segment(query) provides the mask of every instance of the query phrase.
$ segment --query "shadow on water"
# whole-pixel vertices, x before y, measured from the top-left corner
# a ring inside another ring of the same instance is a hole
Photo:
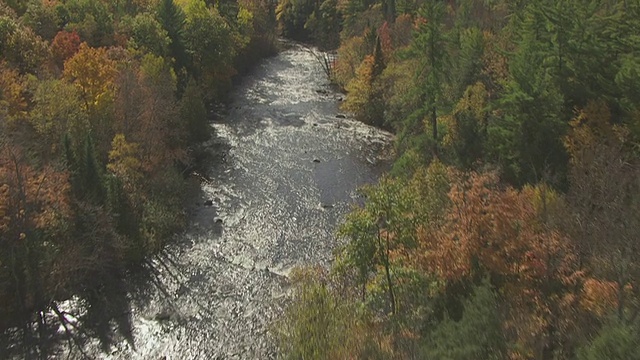
[[[0,358],[46,359],[52,356],[65,354],[83,358],[94,358],[85,351],[88,344],[97,341],[102,351],[108,352],[116,337],[124,339],[134,347],[133,326],[130,315],[130,302],[127,295],[126,283],[123,276],[115,272],[110,274],[102,274],[99,287],[83,291],[70,300],[57,302],[53,301],[41,312],[30,320],[24,319],[24,326],[11,328],[5,331],[0,338],[0,344],[4,350],[0,352]]]
[[[175,302],[179,297],[188,296],[194,285],[208,281],[204,273],[185,273],[177,262],[177,253],[193,244],[185,236],[176,236],[171,245],[123,272],[116,267],[94,274],[95,281],[99,286],[88,284],[70,299],[63,301],[53,301],[41,312],[32,318],[19,321],[25,326],[9,328],[0,334],[0,359],[31,359],[66,358],[92,359],[113,353],[115,346],[125,341],[131,351],[136,351],[132,310],[155,301],[159,302],[158,309],[151,319],[158,322],[182,322],[190,320],[180,316]],[[209,147],[203,151],[194,172],[201,182],[211,182],[209,175],[223,168],[231,145],[214,135]],[[222,233],[222,224],[215,221],[218,211],[217,205],[207,204],[210,200],[200,186],[199,191],[191,197],[190,216],[195,221],[200,218],[209,219],[206,229],[211,238],[219,237]],[[195,301],[200,319],[211,317],[207,306]]]

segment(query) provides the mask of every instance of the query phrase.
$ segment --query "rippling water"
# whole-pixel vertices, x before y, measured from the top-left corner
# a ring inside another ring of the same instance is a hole
[[[220,120],[212,124],[219,136],[211,147],[214,159],[207,175],[212,181],[203,186],[203,196],[193,216],[192,224],[176,243],[151,261],[148,271],[132,276],[125,282],[129,336],[113,335],[110,346],[100,350],[97,342],[91,356],[116,359],[138,358],[143,359],[234,359],[275,358],[276,350],[267,333],[268,327],[279,314],[288,295],[288,273],[293,266],[307,264],[328,264],[336,244],[335,229],[358,197],[355,191],[362,184],[374,182],[387,167],[386,154],[389,150],[390,134],[347,119],[337,118],[340,95],[331,89],[319,64],[311,54],[295,44],[289,49],[263,62],[235,88],[232,103]],[[212,200],[214,206],[203,206],[204,200]]]

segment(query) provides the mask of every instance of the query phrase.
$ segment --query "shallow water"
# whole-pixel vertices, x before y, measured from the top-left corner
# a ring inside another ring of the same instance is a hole
[[[232,103],[221,118],[212,124],[219,136],[210,147],[214,158],[206,176],[212,180],[202,185],[202,197],[192,216],[192,222],[187,231],[161,254],[153,259],[146,270],[129,277],[125,284],[128,309],[124,309],[128,331],[112,335],[109,345],[101,348],[97,340],[86,345],[89,356],[110,359],[259,359],[277,357],[276,349],[266,330],[281,312],[289,291],[287,275],[293,266],[309,264],[329,265],[336,244],[335,230],[353,204],[360,201],[355,190],[361,185],[374,182],[386,168],[391,135],[348,119],[337,118],[340,95],[332,90],[319,64],[311,54],[300,46],[295,45],[272,58],[266,59],[235,88]],[[212,200],[213,206],[202,205],[207,200]],[[77,305],[70,302],[66,306],[73,309]]]

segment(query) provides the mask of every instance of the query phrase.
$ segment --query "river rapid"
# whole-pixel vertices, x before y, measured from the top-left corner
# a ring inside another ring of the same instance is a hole
[[[356,189],[365,184],[375,182],[387,168],[391,142],[390,134],[338,115],[342,95],[332,89],[320,64],[310,52],[301,46],[293,44],[276,56],[264,60],[235,87],[231,103],[212,124],[217,134],[209,147],[213,158],[204,177],[211,180],[203,183],[201,197],[193,210],[191,225],[166,250],[152,259],[143,271],[129,276],[124,283],[126,303],[121,315],[124,319],[110,321],[112,329],[107,342],[95,339],[85,344],[85,356],[108,359],[260,359],[277,357],[277,350],[268,329],[282,312],[290,293],[288,273],[296,265],[329,265],[338,242],[334,232],[353,205],[360,201]],[[71,357],[83,357],[77,350]]]

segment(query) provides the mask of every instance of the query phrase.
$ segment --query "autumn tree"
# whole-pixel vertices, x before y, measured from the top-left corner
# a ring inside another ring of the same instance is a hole
[[[18,20],[10,16],[0,15],[0,58],[16,68],[22,73],[33,72],[43,64],[48,55],[48,45],[29,27],[23,26]]]
[[[18,120],[24,119],[27,111],[27,101],[26,97],[27,85],[25,80],[16,69],[10,67],[5,63],[0,62],[0,107],[5,114],[5,122],[9,125],[15,125]]]
[[[83,110],[87,112],[89,120],[91,133],[94,137],[99,154],[106,154],[112,135],[111,122],[114,91],[114,83],[117,73],[116,62],[109,58],[106,48],[92,48],[83,42],[76,54],[65,62],[64,67],[63,77],[75,85],[83,102]]]
[[[55,287],[62,285],[53,281],[59,279],[51,279],[49,267],[54,259],[59,245],[67,236],[67,227],[71,212],[68,195],[69,189],[68,174],[58,171],[50,166],[38,168],[28,163],[24,150],[14,144],[3,141],[0,151],[0,207],[3,214],[1,222],[0,235],[3,250],[0,254],[0,291],[3,295],[0,309],[7,317],[7,321],[16,318],[28,318],[31,312],[44,309],[55,292]]]
[[[51,49],[53,57],[56,62],[61,68],[66,60],[70,58],[77,53],[80,47],[81,41],[79,36],[76,31],[71,32],[65,31],[59,31],[55,36],[52,41],[51,45]]]
[[[594,101],[578,113],[571,123],[571,129],[565,143],[571,156],[569,177],[570,181],[569,202],[573,212],[571,220],[582,260],[588,263],[594,274],[616,284],[616,314],[619,321],[624,322],[636,317],[639,311],[637,301],[639,294],[637,289],[636,280],[640,274],[640,268],[636,260],[640,251],[636,237],[640,224],[638,220],[639,203],[637,197],[640,172],[635,153],[629,148],[628,131],[623,127],[612,126],[610,110],[603,101]]]
[[[343,106],[344,109],[353,112],[357,119],[371,125],[382,126],[384,119],[384,100],[382,95],[383,91],[379,79],[385,67],[381,46],[379,38],[376,38],[375,45],[372,54],[364,58],[357,71],[354,79],[346,85],[346,89],[349,95]]]
[[[494,174],[462,174],[453,184],[449,194],[450,206],[442,225],[435,229],[424,228],[418,230],[420,247],[416,254],[416,263],[445,280],[450,285],[471,283],[487,275],[508,301],[508,318],[505,324],[513,341],[523,346],[525,353],[542,355],[556,346],[553,337],[546,336],[558,326],[555,322],[563,308],[565,296],[570,296],[578,274],[575,251],[568,237],[540,222],[533,197],[533,189],[517,190],[511,188],[501,189]]]
[[[77,87],[60,80],[49,80],[40,82],[32,98],[34,105],[29,114],[29,120],[42,140],[40,146],[45,157],[51,156],[61,154],[64,136],[69,136],[71,150],[76,154],[81,154],[80,145],[90,130],[88,115],[83,109],[83,104]]]

